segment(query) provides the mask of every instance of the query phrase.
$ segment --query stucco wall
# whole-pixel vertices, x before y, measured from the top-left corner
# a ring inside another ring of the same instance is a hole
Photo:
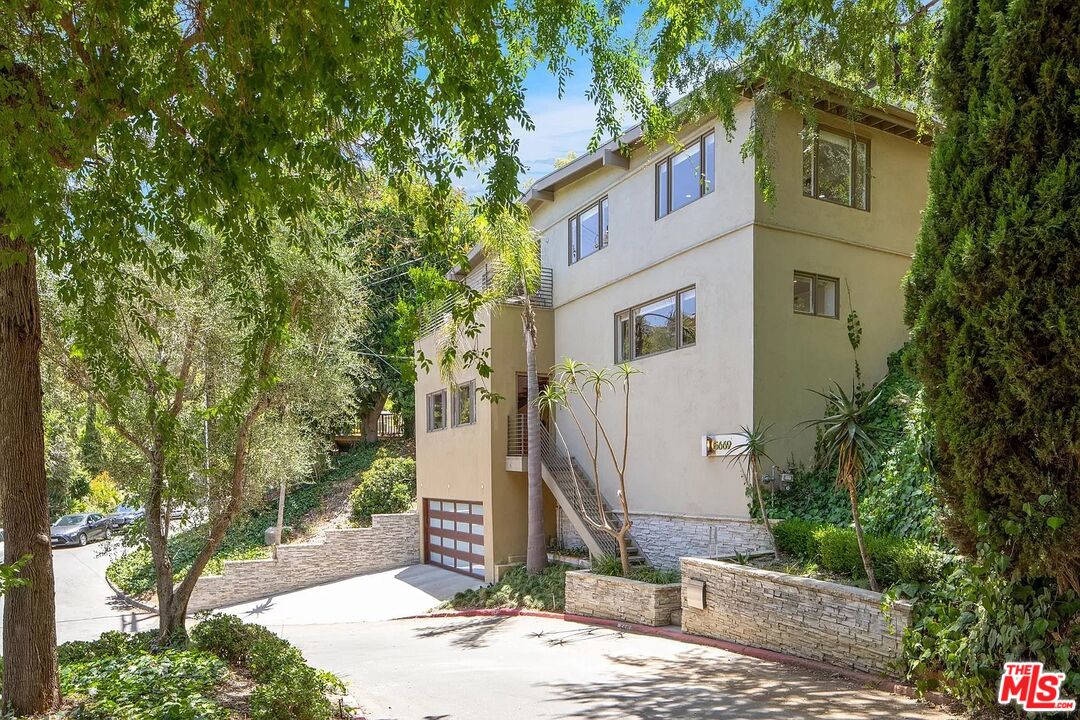
[[[566,572],[565,595],[565,613],[582,616],[602,618],[653,626],[663,626],[679,622],[681,600],[679,584],[659,585],[621,578],[595,574],[589,570]]]
[[[224,607],[367,573],[391,569],[417,563],[420,531],[419,519],[415,512],[391,515],[374,515],[370,528],[340,529],[327,530],[325,542],[279,546],[277,559],[225,561],[223,575],[200,577],[189,604],[192,611]]]
[[[895,601],[888,612],[882,609],[882,595],[866,590],[724,562],[684,557],[681,564],[683,587],[682,629],[686,632],[780,652],[861,671],[898,676],[903,632],[911,623],[912,604],[904,601]],[[690,580],[705,581],[705,609],[689,608],[686,594]]]

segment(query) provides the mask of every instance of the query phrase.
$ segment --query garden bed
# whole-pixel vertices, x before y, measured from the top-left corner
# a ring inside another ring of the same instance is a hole
[[[659,584],[587,570],[577,570],[566,573],[565,610],[568,614],[608,619],[654,626],[678,624],[681,611],[680,584],[676,582]]]

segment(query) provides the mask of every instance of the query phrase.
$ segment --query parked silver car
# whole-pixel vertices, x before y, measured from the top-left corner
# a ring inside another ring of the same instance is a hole
[[[64,515],[54,523],[51,529],[51,542],[52,546],[73,545],[85,546],[91,540],[106,539],[111,538],[112,531],[109,523],[101,514],[93,513]]]

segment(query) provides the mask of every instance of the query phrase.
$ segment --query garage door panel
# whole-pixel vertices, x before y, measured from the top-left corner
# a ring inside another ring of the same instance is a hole
[[[480,578],[484,578],[483,504],[469,501],[425,499],[425,553],[427,562]]]

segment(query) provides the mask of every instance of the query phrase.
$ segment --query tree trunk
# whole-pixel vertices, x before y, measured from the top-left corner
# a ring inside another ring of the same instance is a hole
[[[543,514],[543,494],[542,463],[540,441],[540,417],[537,403],[539,392],[536,362],[536,336],[535,317],[527,296],[522,317],[526,352],[527,378],[527,437],[528,529],[526,567],[528,574],[540,573],[544,568],[547,562]]]
[[[750,460],[751,483],[753,483],[764,525],[770,538],[773,548],[775,559],[779,560],[779,550],[776,543],[775,536],[771,527],[761,487],[759,466],[756,460]]]
[[[40,362],[41,337],[40,312],[34,250],[27,243],[0,235],[0,263],[10,251],[25,254],[25,260],[0,269],[0,487],[5,538],[5,562],[12,562],[29,553],[33,557],[21,574],[30,585],[10,589],[5,597],[3,635],[3,707],[23,716],[47,712],[59,703],[56,645],[54,582],[50,535],[50,522],[46,479]]]
[[[859,548],[862,560],[867,576],[871,590],[875,592],[880,592],[876,579],[871,561],[865,543],[859,515],[857,497],[854,482],[848,482],[848,489],[851,504],[853,521]]]
[[[376,398],[375,402],[371,409],[365,415],[363,421],[364,440],[369,443],[378,441],[378,429],[380,416],[385,406],[388,394],[384,393],[380,393]]]
[[[145,511],[145,516],[148,542],[153,560],[159,612],[159,642],[163,645],[172,645],[186,640],[185,611],[178,619],[175,612],[174,573],[172,558],[167,545],[167,526],[171,521],[163,507],[162,496],[165,479],[165,458],[162,438],[158,437],[154,442],[150,455],[150,483]]]
[[[628,551],[627,534],[625,531],[619,531],[615,536],[617,541],[622,569],[623,577],[630,577],[630,571],[631,571]]]

